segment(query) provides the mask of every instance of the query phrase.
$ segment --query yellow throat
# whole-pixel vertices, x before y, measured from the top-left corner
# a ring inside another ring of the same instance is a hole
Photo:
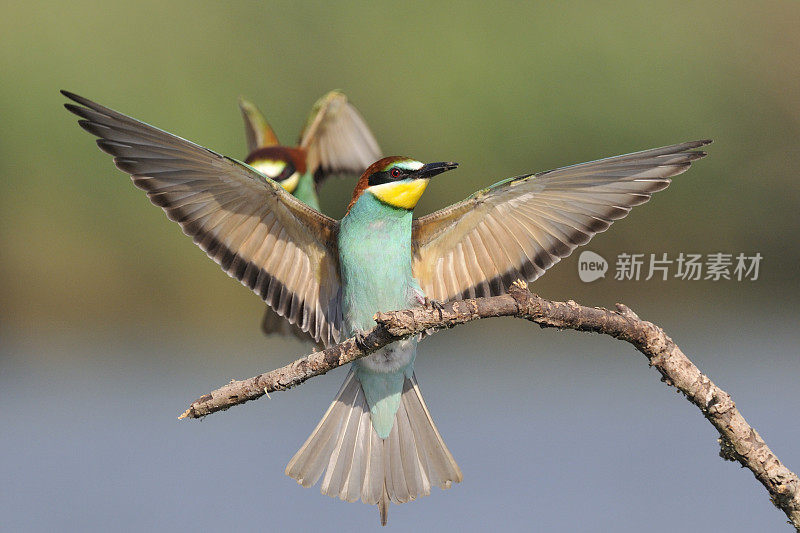
[[[414,208],[427,186],[429,179],[415,179],[410,181],[392,182],[370,187],[368,191],[385,203],[394,207],[410,210]]]

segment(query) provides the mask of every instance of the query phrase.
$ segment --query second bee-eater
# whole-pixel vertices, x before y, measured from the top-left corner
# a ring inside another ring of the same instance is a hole
[[[68,109],[82,118],[81,125],[96,136],[101,149],[115,156],[115,163],[202,248],[230,274],[252,289],[280,314],[327,346],[374,326],[374,313],[410,307],[428,298],[439,301],[500,294],[517,278],[532,282],[562,258],[663,189],[705,152],[695,150],[711,141],[694,141],[503,180],[458,203],[414,221],[413,210],[432,177],[456,167],[455,163],[422,163],[406,157],[387,157],[369,166],[358,182],[343,220],[332,220],[294,198],[278,184],[245,165],[75,95],[63,93],[79,105],[67,104]],[[446,488],[462,479],[461,471],[443,441],[422,398],[414,372],[417,338],[396,342],[354,363],[337,396],[312,434],[288,464],[285,472],[306,487],[322,479],[322,493],[348,500],[377,505],[385,524],[389,502],[403,503],[428,494],[432,486]]]
[[[298,199],[316,210],[320,210],[319,197],[319,187],[330,175],[345,174],[360,175],[367,167],[382,155],[378,144],[362,116],[341,91],[334,90],[329,92],[315,102],[302,130],[296,146],[280,146],[277,136],[262,113],[254,104],[243,98],[239,99],[239,107],[244,120],[248,151],[245,162],[265,175],[281,184],[286,190]],[[288,322],[268,307],[263,316],[261,327],[265,334],[291,334],[303,340],[310,340],[309,336]]]
[[[254,104],[240,97],[239,105],[245,124],[248,152],[245,162],[279,183],[291,194],[316,210],[320,210],[318,191],[321,184],[328,176],[339,174],[351,174],[360,175],[367,167],[381,156],[379,145],[363,118],[342,92],[335,90],[329,92],[315,102],[303,128],[296,146],[282,146],[275,133],[264,116]]]

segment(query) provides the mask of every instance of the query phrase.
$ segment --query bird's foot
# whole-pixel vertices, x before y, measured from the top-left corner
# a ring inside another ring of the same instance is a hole
[[[365,332],[361,331],[357,331],[353,336],[356,346],[362,351],[366,351],[368,347],[366,341],[368,336]]]
[[[435,309],[441,312],[444,308],[444,304],[443,302],[425,297],[423,305],[427,308],[431,309]]]
[[[443,302],[433,299],[431,299],[426,296],[423,301],[422,304],[424,308],[431,311],[434,310],[438,311],[439,317],[441,320],[443,317],[443,312],[444,306]]]

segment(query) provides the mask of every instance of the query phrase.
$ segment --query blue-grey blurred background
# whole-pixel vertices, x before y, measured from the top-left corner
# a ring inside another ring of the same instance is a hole
[[[61,106],[60,88],[68,89],[225,154],[245,157],[244,133],[235,100],[243,94],[261,107],[284,142],[293,142],[313,101],[331,88],[343,89],[369,122],[386,153],[461,162],[460,168],[430,185],[418,212],[431,212],[501,178],[696,138],[713,137],[708,157],[587,247],[613,262],[618,253],[761,253],[764,258],[756,281],[615,281],[611,275],[588,285],[577,278],[577,254],[560,263],[532,287],[546,297],[608,307],[618,300],[665,328],[701,369],[732,395],[745,416],[790,468],[800,468],[798,295],[800,167],[800,4],[794,1],[668,2],[428,2],[400,6],[391,2],[76,2],[7,3],[0,21],[0,118],[0,429],[0,529],[10,531],[191,531],[259,528],[373,530],[379,522],[375,508],[340,502],[301,488],[283,474],[284,465],[321,417],[344,376],[342,369],[292,390],[196,422],[175,419],[193,399],[219,385],[282,365],[309,351],[292,340],[268,340],[260,334],[261,300],[227,276],[134,188]],[[787,531],[789,527],[749,471],[719,459],[715,430],[628,345],[595,335],[548,331],[511,319],[486,321],[436,335],[421,346],[416,373],[438,426],[464,473],[464,483],[389,511],[391,529],[586,531]],[[341,216],[354,180],[328,182],[322,207]]]

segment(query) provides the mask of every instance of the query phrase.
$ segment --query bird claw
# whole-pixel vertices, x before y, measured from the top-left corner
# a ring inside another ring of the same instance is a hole
[[[425,297],[425,301],[424,305],[428,308],[437,310],[441,312],[444,308],[444,304],[443,302]]]
[[[357,347],[362,351],[367,351],[366,341],[368,335],[361,331],[358,331],[353,335],[354,341]]]
[[[441,319],[443,318],[443,314],[444,304],[437,300],[431,299],[426,296],[424,299],[423,306],[426,309],[431,311],[435,310],[438,311],[439,317]]]

